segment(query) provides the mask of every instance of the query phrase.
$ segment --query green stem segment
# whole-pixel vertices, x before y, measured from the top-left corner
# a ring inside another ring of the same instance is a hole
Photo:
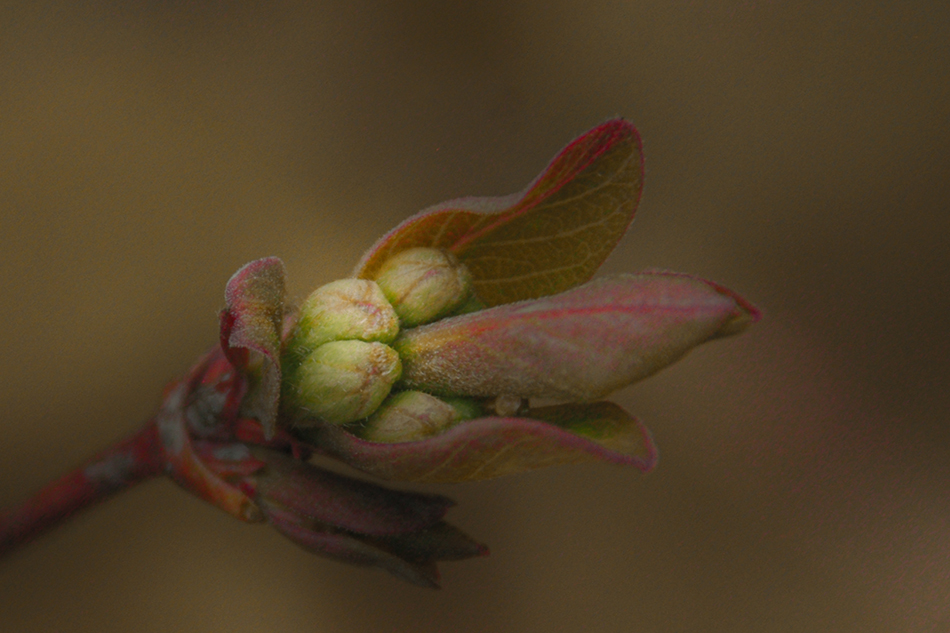
[[[17,507],[0,512],[0,557],[35,538],[45,531],[83,509],[104,500],[134,484],[164,472],[164,462],[154,422],[149,422],[143,429],[103,451],[69,473],[46,486]]]

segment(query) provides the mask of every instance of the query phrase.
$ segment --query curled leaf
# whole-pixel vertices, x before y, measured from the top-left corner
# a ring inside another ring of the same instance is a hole
[[[282,534],[307,551],[350,564],[379,567],[401,579],[421,587],[438,588],[440,577],[436,562],[444,560],[458,560],[488,554],[487,548],[442,520],[429,528],[386,537],[372,537],[334,528],[328,525],[306,520],[276,506],[264,506],[269,522]]]
[[[470,537],[459,529],[443,520],[425,529],[398,535],[378,538],[377,542],[384,544],[407,560],[421,562],[462,560],[478,556],[487,556],[488,548]]]
[[[263,466],[246,481],[266,519],[283,535],[309,551],[353,564],[378,566],[416,585],[438,587],[439,574],[435,562],[443,560],[457,560],[487,554],[487,548],[441,519],[453,501],[442,496],[396,491],[326,471],[282,453],[260,447],[251,447],[250,452]]]
[[[454,503],[446,497],[391,490],[324,470],[274,451],[254,446],[252,450],[253,456],[267,465],[256,476],[256,496],[263,504],[278,505],[300,516],[361,534],[384,536],[419,530],[431,526],[440,520]]]
[[[377,242],[362,259],[355,272],[359,278],[374,279],[387,258],[412,247],[431,247],[449,250],[471,271],[476,296],[490,306],[557,293],[589,280],[626,231],[639,203],[643,174],[641,144],[636,128],[619,118],[604,123],[571,142],[523,192],[506,197],[457,199],[430,207],[396,227]]]
[[[452,482],[487,479],[554,465],[595,461],[632,465],[646,472],[656,464],[657,453],[647,430],[625,410],[613,403],[600,402],[589,404],[566,404],[529,410],[525,417],[487,417],[466,421],[436,436],[417,441],[396,443],[374,443],[359,439],[341,428],[328,425],[307,429],[303,435],[316,449],[338,458],[353,467],[385,479],[409,481]]]
[[[221,346],[234,367],[246,369],[260,364],[259,378],[249,394],[247,403],[249,411],[260,420],[268,438],[273,437],[276,430],[276,420],[281,381],[280,356],[282,323],[285,293],[283,262],[274,256],[250,262],[237,271],[228,282],[225,295],[227,306],[221,313]]]
[[[502,394],[581,401],[592,401],[652,374],[686,354],[690,349],[712,338],[738,332],[759,316],[754,307],[724,288],[693,277],[671,273],[655,272],[604,277],[559,295],[497,307],[444,320],[404,332],[393,344],[403,360],[402,387],[446,395],[489,397]]]
[[[434,564],[410,562],[391,552],[367,542],[355,534],[344,531],[323,528],[323,526],[304,521],[291,513],[276,507],[265,507],[269,522],[283,535],[309,552],[337,560],[348,564],[379,567],[414,585],[433,588],[438,587],[439,574]]]

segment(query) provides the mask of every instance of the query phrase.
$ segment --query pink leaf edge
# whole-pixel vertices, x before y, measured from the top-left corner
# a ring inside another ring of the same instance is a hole
[[[464,250],[485,235],[527,214],[559,191],[603,155],[620,143],[630,142],[638,159],[635,194],[628,199],[629,215],[604,257],[624,234],[632,221],[641,197],[644,169],[642,141],[638,132],[632,124],[622,119],[612,119],[590,130],[574,140],[561,150],[542,172],[522,191],[505,196],[493,197],[462,197],[435,204],[410,217],[382,236],[362,257],[353,272],[353,277],[370,278],[384,259],[406,249],[418,246],[427,246],[448,249],[465,262]],[[534,294],[511,298],[511,300],[533,298]],[[497,305],[492,300],[487,305]]]
[[[277,257],[267,257],[250,262],[237,271],[228,281],[225,293],[227,307],[221,314],[221,344],[225,354],[237,369],[246,369],[248,362],[246,350],[260,354],[263,360],[259,385],[252,395],[251,407],[260,420],[268,439],[275,434],[281,382],[280,355],[285,293],[285,272],[283,262]]]
[[[553,465],[598,461],[631,466],[647,473],[657,465],[658,452],[649,431],[640,421],[630,416],[631,426],[629,439],[640,446],[636,453],[616,450],[596,441],[546,422],[529,418],[511,417],[486,417],[466,421],[436,436],[417,441],[397,443],[374,443],[358,438],[340,427],[325,425],[308,429],[307,437],[317,451],[336,458],[359,470],[389,480],[448,483],[488,479]]]

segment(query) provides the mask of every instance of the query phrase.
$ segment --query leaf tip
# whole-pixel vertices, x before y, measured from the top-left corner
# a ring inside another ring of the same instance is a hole
[[[762,318],[762,313],[760,309],[737,293],[723,286],[714,282],[707,282],[712,286],[720,293],[732,299],[735,303],[735,308],[732,313],[731,318],[724,323],[716,335],[718,337],[724,337],[736,335],[743,332]]]

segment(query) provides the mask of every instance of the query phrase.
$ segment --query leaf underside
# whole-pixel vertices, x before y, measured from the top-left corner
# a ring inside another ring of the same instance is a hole
[[[570,143],[523,192],[506,197],[457,199],[433,206],[410,218],[384,236],[365,255],[355,271],[356,277],[372,279],[384,261],[405,248],[424,246],[449,250],[468,266],[473,276],[473,285],[478,298],[489,306],[558,293],[589,280],[623,236],[634,216],[642,188],[643,165],[640,138],[634,126],[620,119],[602,124]]]

